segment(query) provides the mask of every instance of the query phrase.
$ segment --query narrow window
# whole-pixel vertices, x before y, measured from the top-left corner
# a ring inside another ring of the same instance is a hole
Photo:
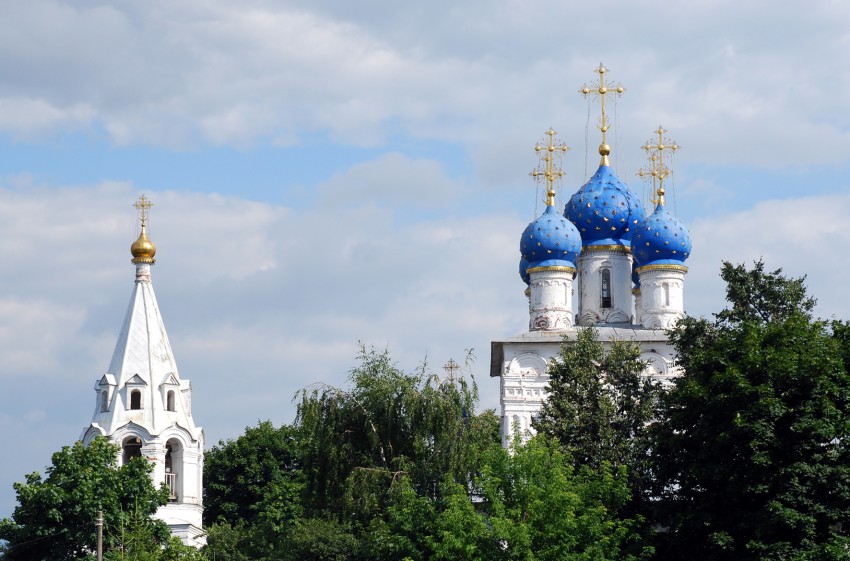
[[[141,453],[142,441],[137,437],[129,437],[124,441],[123,448],[123,464],[127,464],[132,458],[141,457]]]
[[[167,411],[176,411],[175,406],[175,398],[173,390],[169,390],[167,393],[166,403],[166,407]]]
[[[130,409],[137,410],[141,409],[141,390],[134,390],[131,392]]]
[[[664,306],[666,307],[670,307],[670,284],[668,283],[664,283],[663,287],[664,293]]]
[[[100,412],[107,412],[109,407],[108,398],[108,391],[105,390],[100,393],[101,400],[100,398]]]
[[[601,308],[612,308],[611,289],[610,269],[602,269],[601,274]]]

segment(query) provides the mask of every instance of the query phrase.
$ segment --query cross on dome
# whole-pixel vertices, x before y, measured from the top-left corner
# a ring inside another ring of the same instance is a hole
[[[142,228],[146,225],[147,219],[147,212],[153,205],[150,200],[146,198],[144,194],[132,205],[137,209]]]
[[[654,197],[651,201],[653,205],[664,204],[664,192],[663,184],[664,180],[672,174],[672,171],[664,162],[665,153],[670,156],[681,148],[676,142],[664,137],[664,133],[669,132],[660,125],[655,132],[657,136],[656,144],[652,144],[653,140],[647,140],[642,147],[647,154],[649,161],[649,168],[643,168],[638,172],[638,176],[645,180],[652,177],[652,188]]]
[[[566,144],[555,144],[555,138],[558,133],[551,128],[545,134],[549,136],[547,145],[535,144],[535,151],[539,154],[544,151],[545,155],[541,157],[543,164],[543,169],[536,168],[529,174],[536,179],[541,176],[545,179],[547,189],[546,206],[555,206],[555,199],[554,182],[564,176],[564,170],[559,166],[556,169],[554,160],[556,156],[560,157],[570,149]]]
[[[610,123],[607,118],[605,108],[605,99],[608,94],[619,96],[626,91],[620,82],[615,85],[605,80],[605,74],[609,71],[601,62],[595,71],[599,76],[598,81],[589,86],[585,83],[579,91],[586,98],[590,95],[596,96],[600,99],[601,107],[601,114],[598,127],[602,134],[602,142],[599,148],[599,152],[602,157],[601,161],[601,165],[606,166],[610,165],[608,157],[611,150],[606,140],[606,134],[610,127]]]

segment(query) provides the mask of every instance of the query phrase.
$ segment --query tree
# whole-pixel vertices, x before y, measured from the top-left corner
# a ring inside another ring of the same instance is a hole
[[[484,465],[484,473],[478,481],[482,514],[491,534],[482,549],[488,559],[536,561],[554,561],[564,559],[607,561],[633,561],[649,558],[653,549],[644,545],[640,530],[643,522],[638,518],[625,517],[620,514],[631,499],[631,492],[625,474],[625,465],[615,470],[608,461],[595,468],[584,466],[576,469],[560,443],[539,433],[527,442],[514,441],[511,451],[499,447],[491,449]]]
[[[642,375],[646,365],[640,358],[640,349],[635,343],[616,340],[612,341],[607,353],[598,338],[598,332],[592,328],[578,330],[576,340],[563,340],[558,356],[549,364],[549,392],[538,417],[533,420],[533,425],[537,431],[558,440],[575,468],[579,469],[586,466],[598,471],[607,463],[616,473],[624,466],[628,468],[635,498],[647,500],[652,479],[650,458],[651,422],[657,418],[661,392],[660,384]]]
[[[332,515],[366,524],[376,515],[385,511],[392,485],[401,476],[408,477],[417,494],[436,499],[446,478],[468,486],[479,467],[482,454],[491,444],[499,442],[498,420],[491,410],[476,415],[477,387],[462,377],[450,384],[426,373],[425,366],[416,374],[406,374],[393,364],[388,353],[361,348],[360,365],[350,372],[350,390],[318,385],[301,391],[296,422],[303,434],[304,450],[303,467],[306,484],[305,507],[309,516]]]
[[[155,489],[150,476],[152,466],[140,457],[118,467],[117,462],[119,448],[104,438],[95,438],[87,447],[78,442],[55,453],[45,479],[37,472],[27,475],[25,483],[14,483],[18,503],[11,519],[0,520],[0,539],[8,541],[8,549],[3,558],[10,561],[19,560],[65,561],[90,557],[96,546],[96,529],[94,524],[98,510],[102,510],[106,524],[104,539],[107,551],[119,543],[119,528],[133,526],[159,548],[168,542],[169,532],[164,523],[150,517],[168,498],[167,488]]]
[[[208,534],[206,551],[220,558],[239,559],[243,552],[253,558],[265,557],[292,528],[302,513],[303,478],[299,465],[299,433],[294,427],[286,425],[276,428],[269,420],[252,427],[247,427],[244,434],[237,439],[221,442],[205,453],[204,472],[204,516]]]
[[[749,270],[726,262],[721,271],[730,305],[711,320],[685,317],[670,334],[683,374],[665,398],[655,451],[662,497],[659,522],[668,530],[659,536],[661,559],[746,560],[847,559],[848,529],[843,527],[850,508],[850,381],[848,370],[850,328],[843,322],[828,323],[811,318],[815,301],[806,295],[803,279],[788,279],[778,270],[766,273],[762,261]]]

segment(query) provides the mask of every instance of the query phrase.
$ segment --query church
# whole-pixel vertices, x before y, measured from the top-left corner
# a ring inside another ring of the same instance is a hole
[[[118,460],[120,465],[135,457],[144,457],[154,465],[152,477],[157,487],[164,482],[169,490],[169,502],[158,510],[156,515],[168,525],[172,533],[188,545],[201,546],[204,542],[202,527],[202,488],[204,437],[202,428],[196,426],[192,416],[190,380],[180,378],[151,282],[151,267],[155,262],[156,247],[147,235],[147,211],[153,205],[143,195],[135,204],[139,214],[140,230],[138,238],[131,246],[132,262],[135,266],[135,284],[109,367],[93,386],[96,395],[94,412],[90,425],[82,432],[81,439],[86,445],[97,436],[103,436],[121,447]]]
[[[548,130],[548,143],[534,147],[540,155],[541,168],[531,174],[546,181],[545,211],[525,228],[521,235],[519,272],[529,304],[528,332],[491,342],[490,376],[499,378],[503,444],[508,445],[517,430],[524,434],[533,433],[532,421],[546,397],[548,363],[557,356],[563,339],[575,339],[578,329],[594,326],[602,343],[615,340],[632,341],[640,346],[641,358],[647,365],[643,374],[665,384],[678,374],[674,361],[674,351],[664,332],[684,315],[684,282],[687,269],[684,263],[691,253],[691,240],[686,227],[666,209],[664,181],[672,172],[663,160],[679,147],[664,138],[665,129],[658,127],[655,138],[644,145],[649,165],[638,174],[652,183],[652,212],[648,214],[642,202],[612,170],[606,135],[611,126],[605,110],[606,96],[619,96],[625,89],[606,80],[607,69],[600,63],[597,82],[580,90],[582,94],[599,98],[601,107],[599,126],[602,137],[599,167],[592,177],[570,197],[562,212],[556,206],[554,185],[563,175],[555,159],[568,148],[555,142],[555,130]]]

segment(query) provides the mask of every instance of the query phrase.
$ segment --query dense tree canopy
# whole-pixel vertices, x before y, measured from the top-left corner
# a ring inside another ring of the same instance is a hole
[[[617,470],[625,466],[629,472],[636,498],[645,497],[649,492],[651,476],[650,435],[651,421],[657,418],[662,389],[658,383],[642,375],[646,365],[640,358],[640,350],[635,342],[612,340],[606,351],[594,328],[580,329],[575,340],[563,340],[558,356],[549,364],[549,393],[540,413],[532,422],[536,430],[558,440],[576,469],[586,466],[599,471],[606,463]]]
[[[98,510],[102,510],[106,524],[104,533],[105,549],[128,548],[123,538],[145,534],[149,543],[137,545],[139,550],[153,543],[158,552],[169,542],[169,531],[162,522],[150,517],[168,499],[168,490],[155,488],[150,477],[151,465],[143,459],[136,459],[117,467],[118,447],[103,438],[95,438],[88,447],[78,442],[55,453],[45,479],[37,471],[26,476],[26,482],[14,484],[18,502],[12,518],[0,521],[0,539],[8,540],[8,549],[2,559],[11,561],[16,560],[67,561],[91,557],[96,547],[96,520]]]
[[[211,452],[208,469],[232,471],[229,475],[215,474],[206,496],[220,522],[209,528],[207,555],[220,561],[273,560],[294,561],[424,560],[536,561],[566,559],[605,561],[646,559],[650,551],[639,546],[636,520],[617,515],[631,495],[623,470],[603,461],[597,468],[576,468],[560,447],[542,436],[525,443],[517,441],[511,451],[502,448],[497,419],[492,411],[477,412],[476,385],[464,375],[455,380],[442,380],[423,369],[409,375],[392,363],[388,353],[364,349],[346,388],[315,386],[301,392],[296,426],[277,429],[264,422],[235,441],[223,443]],[[304,484],[300,507],[287,510],[297,517],[271,531],[251,505],[268,503],[268,496],[279,496],[280,481],[299,481],[293,474],[300,471]]]
[[[418,494],[436,498],[440,493],[440,485],[447,478],[466,486],[478,470],[482,455],[494,442],[499,442],[498,418],[490,411],[476,413],[477,387],[462,376],[454,382],[441,380],[423,367],[416,374],[407,374],[392,363],[388,353],[362,349],[360,365],[351,371],[348,390],[321,385],[306,389],[301,393],[297,421],[304,438],[303,468],[306,481],[306,505],[309,515],[327,511],[348,513],[365,521],[384,508],[387,491],[399,476],[407,476]]]
[[[669,529],[660,539],[662,559],[696,558],[706,560],[789,559],[847,559],[847,514],[850,510],[850,377],[848,373],[848,325],[838,322],[828,323],[811,318],[814,301],[806,295],[802,279],[786,279],[780,271],[766,272],[761,261],[752,269],[724,263],[721,275],[726,283],[730,307],[716,315],[715,320],[685,318],[670,334],[684,373],[667,396],[654,455],[663,491],[660,522]]]

